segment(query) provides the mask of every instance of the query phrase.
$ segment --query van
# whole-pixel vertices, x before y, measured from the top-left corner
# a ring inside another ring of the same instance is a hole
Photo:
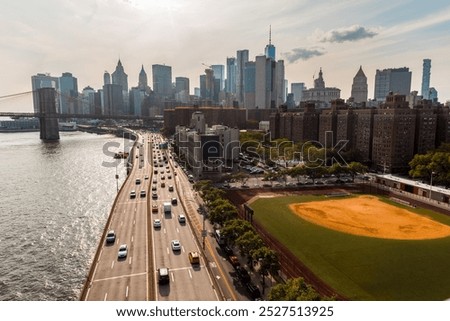
[[[169,269],[166,267],[162,267],[158,269],[158,282],[160,285],[167,284],[168,284],[170,280],[169,275]]]
[[[200,264],[200,257],[199,253],[194,251],[195,252],[189,252],[188,256],[189,258],[190,263],[193,264]]]

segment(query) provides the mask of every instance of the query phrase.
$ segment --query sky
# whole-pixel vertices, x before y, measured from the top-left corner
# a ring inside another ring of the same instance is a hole
[[[70,0],[12,1],[0,0],[0,28],[1,32],[0,53],[0,111],[32,111],[31,95],[17,96],[10,98],[3,97],[31,90],[31,76],[42,72],[59,77],[64,72],[71,72],[78,80],[79,92],[88,85],[98,90],[103,86],[103,71],[114,72],[119,57],[128,76],[129,87],[136,86],[141,66],[145,69],[152,88],[151,64],[165,64],[171,66],[173,82],[177,76],[190,77],[191,93],[199,86],[199,75],[204,73],[205,65],[226,64],[226,57],[235,57],[237,50],[248,49],[250,61],[262,53],[269,40],[269,25],[272,31],[272,43],[276,48],[276,60],[284,59],[286,80],[290,83],[303,81],[308,88],[313,87],[313,81],[321,67],[326,86],[341,88],[341,98],[347,99],[350,95],[353,78],[361,65],[368,79],[369,98],[373,98],[376,69],[409,67],[412,72],[412,90],[421,91],[422,65],[424,57],[432,60],[430,85],[436,88],[441,102],[450,101],[450,3],[446,0],[425,1],[421,0],[244,0]]]

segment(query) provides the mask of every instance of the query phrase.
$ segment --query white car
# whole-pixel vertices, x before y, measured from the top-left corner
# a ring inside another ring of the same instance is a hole
[[[180,251],[181,249],[181,245],[179,240],[172,240],[171,242],[171,246],[173,251]]]
[[[123,245],[120,245],[118,253],[118,258],[121,259],[126,258],[127,256],[127,245],[125,244],[121,244]]]
[[[156,228],[161,228],[161,220],[159,219],[154,219],[153,223],[153,227]]]
[[[186,218],[184,214],[180,214],[179,213],[178,218],[179,223],[183,224],[186,223]]]

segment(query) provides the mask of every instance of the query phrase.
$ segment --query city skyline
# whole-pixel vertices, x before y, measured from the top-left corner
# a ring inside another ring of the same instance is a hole
[[[281,4],[275,1],[250,1],[243,3],[234,0],[205,6],[202,0],[152,2],[138,1],[93,1],[83,0],[75,3],[52,1],[36,3],[9,3],[4,5],[1,14],[4,39],[0,57],[4,63],[0,91],[0,97],[31,90],[30,76],[47,72],[57,78],[67,71],[78,79],[79,90],[87,86],[97,89],[102,87],[104,70],[112,74],[119,58],[128,76],[129,87],[137,86],[141,67],[151,74],[152,64],[165,64],[172,67],[172,83],[177,76],[190,78],[192,94],[206,65],[226,65],[226,57],[236,57],[237,50],[249,50],[249,61],[255,61],[255,57],[264,53],[264,48],[269,42],[269,26],[271,26],[271,42],[276,48],[276,58],[285,60],[285,74],[289,84],[304,82],[307,88],[313,88],[313,77],[317,78],[320,68],[325,72],[327,85],[341,89],[341,98],[346,99],[350,97],[353,78],[361,65],[368,79],[369,99],[373,98],[376,69],[408,67],[412,73],[411,90],[421,91],[422,65],[425,58],[432,60],[430,87],[436,88],[441,102],[450,99],[450,89],[446,81],[450,72],[447,55],[450,48],[448,29],[450,25],[450,6],[444,1],[435,1],[431,4],[418,1],[400,1],[393,3],[385,1],[345,1],[337,2],[285,1]],[[24,111],[32,110],[32,99],[28,97],[0,103],[0,110],[9,110],[11,105],[28,103]],[[149,86],[154,87],[149,78]]]

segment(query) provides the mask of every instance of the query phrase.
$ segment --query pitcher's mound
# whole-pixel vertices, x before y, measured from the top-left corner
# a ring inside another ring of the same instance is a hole
[[[380,201],[377,197],[364,195],[354,198],[293,204],[290,204],[290,209],[304,220],[324,227],[346,233],[357,235],[388,239],[411,240],[420,240],[441,238],[450,236],[450,227],[426,217],[414,213],[405,209],[399,208]]]

